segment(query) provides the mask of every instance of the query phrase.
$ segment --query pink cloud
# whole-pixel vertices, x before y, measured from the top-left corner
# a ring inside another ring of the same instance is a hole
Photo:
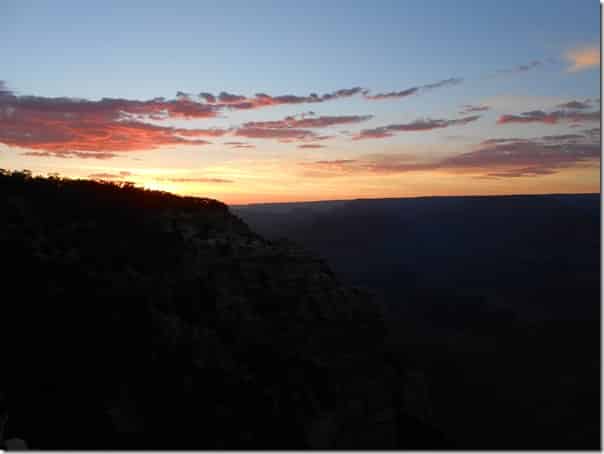
[[[389,137],[393,135],[397,132],[404,132],[425,131],[443,128],[458,125],[464,125],[478,120],[481,116],[476,115],[455,119],[448,120],[446,119],[422,119],[406,124],[395,124],[371,129],[363,130],[353,138],[353,140],[372,139]]]
[[[560,135],[529,139],[489,139],[484,141],[473,150],[462,154],[431,162],[422,161],[406,153],[392,153],[376,155],[366,155],[354,160],[317,161],[310,163],[301,163],[307,171],[306,175],[313,177],[333,177],[355,175],[372,175],[394,174],[423,171],[436,171],[454,174],[473,174],[479,177],[494,178],[504,178],[531,177],[554,174],[563,169],[579,165],[595,167],[599,167],[601,149],[598,135],[587,131],[582,135]]]
[[[532,123],[555,124],[561,122],[565,122],[600,121],[600,112],[581,112],[564,110],[560,110],[547,113],[540,110],[525,112],[518,115],[501,115],[497,121],[497,124],[522,123]]]
[[[282,141],[287,140],[292,140],[315,139],[316,135],[311,131],[300,129],[296,129],[292,128],[288,129],[274,129],[251,127],[244,127],[246,126],[234,130],[233,135],[240,137],[259,139],[277,139]]]
[[[118,173],[96,173],[88,175],[88,178],[97,179],[106,179],[111,180],[122,179],[129,176],[133,176],[131,175],[133,174],[127,171],[122,171]]]
[[[209,177],[171,177],[169,178],[157,178],[156,181],[163,181],[179,183],[232,183],[234,181],[226,179]]]
[[[289,95],[273,96],[263,93],[258,93],[253,97],[249,98],[245,96],[222,92],[217,96],[207,93],[200,93],[199,97],[207,103],[206,105],[221,109],[225,108],[246,110],[278,105],[289,104],[316,103],[320,103],[338,99],[350,97],[365,91],[360,87],[353,87],[355,88],[337,90],[331,93],[320,95],[313,93],[306,96]]]
[[[219,137],[227,132],[219,129],[186,129],[160,126],[142,122],[139,118],[157,115],[162,118],[174,117],[179,118],[204,118],[216,116],[214,109],[185,99],[166,101],[159,98],[151,101],[137,101],[118,99],[103,99],[99,101],[91,101],[68,98],[47,98],[28,96],[16,96],[4,90],[0,96],[0,143],[32,150],[40,150],[39,154],[27,153],[28,156],[83,157],[90,157],[98,159],[107,159],[114,156],[114,152],[123,151],[148,150],[167,145],[203,145],[208,143],[202,137]]]
[[[20,153],[24,156],[35,157],[48,157],[63,158],[67,159],[71,158],[92,159],[97,159],[102,160],[114,158],[119,155],[113,153],[99,152],[85,152],[63,151],[41,151],[39,152],[33,151],[29,152]]]
[[[0,143],[31,150],[27,156],[52,156],[65,158],[85,155],[99,159],[109,159],[116,152],[147,150],[169,145],[204,145],[210,143],[203,138],[220,137],[230,133],[236,136],[254,138],[273,138],[283,141],[308,139],[321,140],[328,136],[319,136],[305,129],[359,122],[369,118],[357,116],[342,117],[296,118],[282,121],[282,132],[268,131],[269,124],[258,125],[248,124],[234,130],[218,129],[187,129],[151,124],[149,120],[214,118],[224,109],[246,109],[285,104],[318,103],[353,96],[361,92],[362,88],[343,89],[321,95],[296,96],[292,95],[274,96],[258,94],[251,98],[225,92],[215,96],[208,93],[200,94],[201,101],[184,92],[178,92],[176,98],[172,100],[157,98],[146,101],[106,98],[96,101],[68,98],[50,98],[31,96],[16,96],[3,81],[0,85]],[[253,145],[235,145],[239,148],[249,148]]]
[[[298,148],[303,149],[315,149],[324,148],[324,145],[316,144],[302,144],[298,145]]]
[[[224,145],[227,145],[233,148],[242,149],[255,148],[255,145],[243,142],[225,142]]]
[[[600,47],[597,43],[593,45],[585,46],[570,50],[565,54],[565,58],[571,66],[568,69],[569,72],[575,72],[595,68],[600,66]]]
[[[374,118],[370,115],[361,116],[357,115],[353,115],[351,116],[324,116],[312,118],[306,117],[301,118],[287,117],[282,120],[271,121],[251,122],[244,124],[244,127],[251,128],[285,129],[288,128],[320,128],[339,125],[359,123]]]

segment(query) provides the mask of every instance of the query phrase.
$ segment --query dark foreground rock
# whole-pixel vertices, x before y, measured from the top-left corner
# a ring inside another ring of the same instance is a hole
[[[367,293],[341,285],[325,263],[286,243],[269,242],[254,233],[223,204],[213,200],[188,198],[97,182],[34,178],[25,173],[0,174],[0,247],[4,264],[1,318],[5,326],[1,383],[9,416],[4,437],[24,439],[30,449],[156,449],[435,448],[449,447],[442,433],[430,423],[430,406],[421,372],[410,370],[401,354],[386,348],[383,318]]]

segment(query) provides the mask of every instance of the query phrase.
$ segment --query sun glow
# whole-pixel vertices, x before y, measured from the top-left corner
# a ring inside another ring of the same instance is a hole
[[[169,182],[162,182],[155,180],[152,179],[141,182],[142,187],[149,190],[163,191],[175,193],[183,193],[182,189],[175,186],[178,186]]]

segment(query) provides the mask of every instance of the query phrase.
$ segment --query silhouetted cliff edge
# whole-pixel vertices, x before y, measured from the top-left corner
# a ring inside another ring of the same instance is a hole
[[[6,328],[3,346],[2,388],[9,417],[5,436],[23,438],[32,449],[53,449],[370,448],[434,448],[446,446],[441,433],[430,425],[425,404],[414,390],[423,386],[417,372],[408,370],[399,356],[385,348],[383,323],[379,310],[366,293],[340,285],[325,263],[286,243],[270,242],[255,234],[223,204],[214,200],[182,197],[107,183],[31,177],[27,172],[1,172],[0,181],[0,246],[4,263],[1,318]]]

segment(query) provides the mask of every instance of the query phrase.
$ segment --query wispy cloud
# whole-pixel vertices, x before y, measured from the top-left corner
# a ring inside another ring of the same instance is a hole
[[[582,110],[591,108],[591,102],[590,100],[580,101],[574,100],[565,103],[559,104],[557,107],[564,109]]]
[[[486,79],[492,79],[515,75],[529,72],[545,66],[548,63],[553,63],[553,59],[544,59],[538,60],[536,59],[529,62],[520,64],[513,66],[496,70],[492,72],[486,74],[481,78]]]
[[[239,142],[235,141],[237,142],[225,142],[224,145],[227,145],[233,148],[240,149],[250,149],[255,148],[255,145],[244,142]]]
[[[312,144],[302,144],[298,145],[298,148],[303,149],[315,149],[324,148],[324,145],[311,143]]]
[[[425,85],[420,88],[425,91],[426,91],[438,88],[445,86],[452,86],[461,84],[464,80],[462,78],[458,78],[454,77],[448,79],[442,80],[434,83],[428,84]]]
[[[126,171],[121,171],[118,173],[96,173],[88,175],[88,178],[97,179],[104,179],[113,180],[122,179],[134,175],[130,172]]]
[[[463,82],[463,78],[450,78],[433,83],[409,88],[403,90],[384,93],[379,93],[372,96],[367,89],[363,93],[365,98],[371,100],[381,100],[402,98],[423,92],[429,91],[440,87],[457,85]]]
[[[320,160],[322,161],[317,161],[313,163],[316,164],[326,166],[337,166],[349,164],[358,162],[355,160]]]
[[[351,115],[349,116],[323,116],[311,118],[305,116],[301,118],[297,118],[292,116],[286,118],[282,120],[271,121],[251,122],[245,123],[243,126],[247,128],[260,128],[277,129],[300,128],[321,128],[333,126],[360,123],[374,118],[370,115],[359,116],[361,115]]]
[[[459,113],[462,115],[466,115],[471,113],[482,112],[490,110],[490,107],[485,105],[463,105]]]
[[[246,126],[234,130],[233,135],[241,137],[256,139],[276,139],[281,141],[302,140],[317,140],[317,135],[313,132],[308,130],[291,128],[287,129],[275,129],[251,127],[244,127]]]
[[[64,151],[31,151],[22,153],[23,156],[34,157],[50,157],[68,159],[72,158],[91,159],[97,159],[102,160],[109,159],[119,156],[113,153],[99,152],[86,152]]]
[[[420,87],[412,87],[404,90],[388,92],[384,93],[380,93],[373,95],[365,94],[365,98],[371,100],[380,100],[391,99],[402,98],[410,96],[419,92]]]
[[[524,123],[532,123],[555,124],[562,122],[581,122],[585,121],[592,122],[596,122],[600,121],[600,112],[583,112],[564,110],[560,110],[549,112],[545,112],[541,110],[536,110],[534,111],[524,112],[518,115],[501,115],[497,121],[497,124]]]
[[[346,89],[340,89],[333,92],[320,95],[313,93],[306,96],[288,95],[273,96],[263,93],[258,93],[251,97],[247,97],[243,95],[232,94],[227,92],[222,92],[216,96],[212,94],[203,92],[197,96],[204,101],[206,106],[212,107],[215,109],[230,109],[243,110],[254,109],[271,106],[289,104],[320,103],[353,96],[366,91],[360,87]]]
[[[600,49],[599,45],[596,44],[590,45],[579,47],[572,49],[565,53],[564,57],[570,65],[567,70],[570,72],[575,72],[595,68],[600,65]]]
[[[353,137],[353,140],[372,139],[391,137],[398,132],[402,132],[425,131],[444,128],[457,125],[464,125],[478,120],[481,116],[476,115],[455,119],[422,119],[416,120],[410,123],[402,124],[393,124],[372,129],[366,129],[361,131],[357,135]]]
[[[559,141],[576,140],[580,140],[584,139],[585,136],[580,134],[559,134],[557,135],[551,135],[543,136],[542,135],[541,140],[546,141]]]
[[[532,60],[531,62],[524,64],[517,65],[513,67],[504,69],[497,70],[496,72],[500,74],[511,74],[518,73],[527,72],[533,69],[543,66],[543,62],[539,60]]]
[[[218,183],[222,184],[233,183],[233,181],[228,179],[208,177],[163,177],[161,178],[156,178],[157,181],[163,181],[177,183]]]
[[[338,160],[303,163],[307,176],[316,177],[333,177],[357,175],[380,175],[424,171],[436,171],[453,174],[468,174],[487,178],[526,177],[555,174],[562,169],[578,165],[589,166],[599,166],[600,150],[599,136],[594,136],[591,132],[579,135],[555,135],[529,139],[505,138],[487,139],[477,146],[471,151],[431,162],[426,162],[406,153],[392,153],[376,155],[366,155],[354,160]]]
[[[533,140],[512,141],[482,148],[457,156],[447,159],[440,163],[441,167],[450,171],[478,171],[488,177],[513,177],[542,175],[555,173],[563,168],[571,167],[580,163],[591,163],[591,165],[599,165],[600,145],[588,140],[581,142],[563,139],[549,140],[531,139]]]
[[[583,130],[583,133],[587,136],[594,138],[598,138],[598,140],[601,136],[601,130],[598,126],[597,128],[592,128]]]

